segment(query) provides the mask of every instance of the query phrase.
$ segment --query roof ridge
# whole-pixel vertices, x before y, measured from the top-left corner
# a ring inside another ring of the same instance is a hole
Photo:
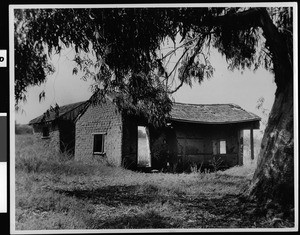
[[[214,104],[216,103],[212,104],[199,104],[187,103],[177,102],[173,102],[173,104],[177,104],[188,105],[203,106],[205,105],[209,106],[207,105],[211,106],[224,105],[233,105],[239,107],[240,107],[239,105],[232,103],[222,103]]]

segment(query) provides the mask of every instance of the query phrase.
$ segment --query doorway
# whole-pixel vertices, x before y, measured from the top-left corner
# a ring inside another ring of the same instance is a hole
[[[149,132],[147,128],[148,127],[143,126],[138,126],[138,166],[141,167],[151,167],[151,157],[150,151]]]

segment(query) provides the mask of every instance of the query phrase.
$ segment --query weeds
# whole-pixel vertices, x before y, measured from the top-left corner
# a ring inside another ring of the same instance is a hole
[[[192,174],[180,173],[182,174],[158,173],[154,174],[140,173],[109,166],[104,162],[91,161],[85,162],[74,161],[68,156],[62,155],[43,148],[30,136],[25,137],[20,135],[17,139],[16,152],[16,193],[16,210],[15,217],[17,230],[72,229],[103,229],[164,228],[212,228],[225,227],[229,228],[254,227],[293,227],[293,221],[282,218],[275,220],[271,217],[264,217],[251,212],[256,205],[246,200],[241,201],[238,197],[249,180],[247,176],[255,169],[238,167],[223,171],[218,171],[211,173],[207,170],[202,170],[202,165],[191,167]]]
[[[220,168],[223,162],[224,161],[220,158],[222,157],[218,157],[214,156],[213,157],[210,164],[211,164],[212,167],[214,172],[218,171]]]

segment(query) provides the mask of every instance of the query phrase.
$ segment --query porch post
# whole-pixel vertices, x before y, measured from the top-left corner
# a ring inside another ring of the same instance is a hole
[[[251,160],[254,160],[254,148],[253,133],[253,127],[251,127],[250,132],[250,142],[251,156]]]
[[[243,164],[243,129],[239,129],[238,132],[238,162],[239,166],[242,166]]]

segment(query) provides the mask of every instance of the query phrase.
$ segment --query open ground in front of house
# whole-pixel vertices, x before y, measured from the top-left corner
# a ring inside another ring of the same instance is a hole
[[[235,167],[223,172],[203,173],[195,172],[187,174],[154,173],[156,174],[134,172],[120,168],[113,168],[101,160],[97,162],[81,162],[72,160],[69,156],[54,153],[50,150],[44,149],[39,141],[34,140],[32,135],[16,135],[15,178],[15,195],[16,199],[15,208],[15,221],[16,230],[75,229],[116,229],[191,228],[247,228],[290,227],[294,226],[292,218],[286,219],[277,214],[264,214],[256,207],[256,203],[245,198],[240,195],[251,179],[254,170],[254,166]]]

